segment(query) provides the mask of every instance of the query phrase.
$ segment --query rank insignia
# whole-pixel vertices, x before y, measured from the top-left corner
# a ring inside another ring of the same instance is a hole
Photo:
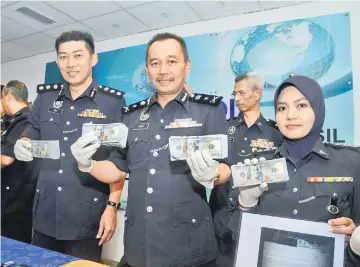
[[[352,183],[353,181],[353,177],[307,177],[307,182],[310,183]]]

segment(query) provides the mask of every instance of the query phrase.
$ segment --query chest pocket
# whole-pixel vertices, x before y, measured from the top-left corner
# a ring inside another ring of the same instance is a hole
[[[40,118],[40,128],[41,136],[43,140],[54,140],[54,134],[57,135],[61,133],[61,119],[60,115],[51,113],[48,113]]]
[[[128,158],[130,162],[130,163],[134,163],[142,161],[143,161],[149,154],[150,132],[146,130],[147,131],[137,131],[131,130],[129,131],[128,152]]]
[[[200,126],[198,127],[179,128],[174,128],[166,129],[166,133],[167,132],[169,137],[172,136],[199,136],[204,134],[204,126]]]

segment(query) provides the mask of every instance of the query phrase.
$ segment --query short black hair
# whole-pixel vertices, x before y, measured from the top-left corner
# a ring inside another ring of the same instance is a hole
[[[14,96],[16,100],[22,102],[27,103],[28,99],[28,90],[26,86],[23,82],[16,80],[10,80],[2,90],[2,94],[4,91],[4,95],[6,95],[9,93],[10,93]]]
[[[175,34],[166,32],[167,33],[161,33],[157,34],[154,36],[152,38],[148,43],[147,45],[146,56],[145,60],[147,63],[149,49],[152,44],[158,41],[162,41],[170,39],[174,39],[175,40],[180,44],[184,55],[185,60],[186,62],[189,58],[186,44],[183,38]]]
[[[90,54],[94,54],[95,52],[95,46],[93,38],[91,34],[77,30],[70,30],[62,33],[56,40],[55,45],[56,51],[58,54],[60,45],[66,42],[75,41],[84,41],[87,49],[90,53]]]

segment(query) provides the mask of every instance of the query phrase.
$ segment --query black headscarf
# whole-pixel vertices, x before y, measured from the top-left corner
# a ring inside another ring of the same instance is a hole
[[[321,88],[319,84],[314,80],[304,76],[293,76],[282,82],[282,84],[278,88],[275,93],[274,99],[275,115],[277,111],[276,105],[278,98],[280,94],[283,89],[289,86],[293,86],[297,88],[307,99],[310,103],[315,115],[315,120],[311,130],[310,131],[307,136],[297,140],[292,140],[285,137],[284,141],[288,152],[292,160],[297,163],[307,155],[312,149],[319,138],[324,123],[325,117],[325,105],[323,93]]]

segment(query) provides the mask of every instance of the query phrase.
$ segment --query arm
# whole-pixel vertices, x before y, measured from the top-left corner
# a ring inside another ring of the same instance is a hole
[[[3,155],[1,155],[1,168],[7,167],[8,166],[12,164],[13,164],[14,160],[15,160],[14,158]]]
[[[224,184],[228,181],[231,174],[231,170],[229,166],[227,164],[223,163],[219,163],[218,168],[219,174],[217,178],[214,183],[214,185]]]
[[[113,162],[109,160],[104,160],[106,161],[93,161],[94,164],[92,169],[90,173],[94,178],[104,183],[114,183],[122,181],[120,180],[125,180],[126,174],[126,173],[117,168],[117,167]]]

